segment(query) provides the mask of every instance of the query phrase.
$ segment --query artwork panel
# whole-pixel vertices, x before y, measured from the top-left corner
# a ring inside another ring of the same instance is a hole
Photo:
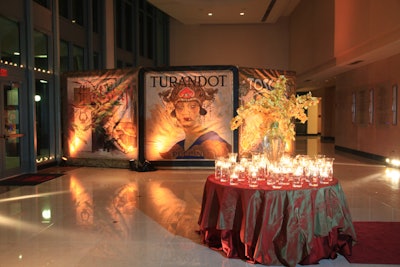
[[[67,143],[66,145],[69,156],[75,158],[100,158],[129,159],[138,157],[137,132],[137,70],[110,70],[105,72],[84,73],[67,78],[67,104],[68,102]]]
[[[216,156],[226,155],[232,151],[233,134],[229,127],[233,112],[233,99],[234,75],[231,70],[200,70],[183,70],[147,71],[144,75],[144,84],[145,112],[144,151],[146,159],[153,161],[188,160],[214,160]],[[195,118],[185,115],[187,120],[184,124],[178,113],[181,108],[177,106],[192,102],[201,104]],[[196,139],[189,131],[189,124],[197,122],[196,126],[203,135],[197,134]],[[213,148],[205,148],[208,144],[214,144]],[[218,146],[222,147],[220,151],[216,151]]]
[[[251,68],[239,68],[239,105],[243,106],[250,101],[256,98],[259,91],[263,89],[273,90],[276,80],[282,75],[284,75],[286,79],[287,91],[287,95],[295,94],[296,88],[296,75],[294,71],[280,70],[271,69]],[[251,149],[255,152],[257,151],[259,152],[263,152],[262,144],[262,140],[256,140],[255,143],[258,143]],[[244,130],[245,124],[238,129],[239,133],[239,149],[239,154],[242,154],[244,150],[240,144],[240,133]]]

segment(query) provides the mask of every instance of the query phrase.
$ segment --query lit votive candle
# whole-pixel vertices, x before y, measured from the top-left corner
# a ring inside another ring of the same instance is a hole
[[[237,160],[237,155],[239,154],[235,153],[229,153],[228,156],[228,158],[230,162],[236,162]]]
[[[238,174],[235,170],[232,174],[231,172],[230,179],[230,185],[237,185],[238,183]]]
[[[293,187],[298,188],[302,187],[303,177],[303,168],[301,166],[297,166],[294,170],[293,174],[292,185]]]
[[[252,187],[258,187],[258,180],[257,173],[256,171],[252,171],[249,177],[249,186]]]

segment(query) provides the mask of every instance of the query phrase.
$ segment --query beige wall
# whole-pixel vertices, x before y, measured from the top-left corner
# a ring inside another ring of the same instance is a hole
[[[334,0],[307,0],[301,2],[290,17],[290,64],[289,68],[295,70],[298,76],[315,71],[319,71],[326,66],[330,66],[334,58]]]
[[[322,73],[331,73],[336,76],[336,85],[322,85],[315,91],[315,95],[321,97],[321,136],[335,137],[335,145],[381,156],[400,156],[400,143],[396,140],[400,135],[400,126],[382,122],[383,106],[392,105],[389,94],[394,83],[400,84],[400,18],[400,0],[306,0],[301,2],[289,18],[282,19],[275,25],[183,25],[176,21],[171,21],[171,65],[234,65],[246,67],[258,67],[289,70],[296,71],[298,84],[303,77],[317,77]],[[368,90],[371,88],[375,90],[374,99],[374,120],[369,124],[353,122],[351,114],[352,92],[357,94],[361,90]],[[347,66],[350,62],[368,57],[370,61],[356,66]]]
[[[400,76],[400,21],[398,17],[400,10],[400,0],[308,0],[301,2],[290,18],[290,68],[297,72],[298,82],[304,75],[309,77],[322,72],[331,72],[336,74],[336,86],[328,87],[321,85],[320,89],[313,91],[313,94],[322,98],[321,114],[322,118],[321,136],[333,136],[335,140],[335,145],[384,157],[400,156],[400,143],[396,141],[400,135],[399,126],[391,123],[391,89],[394,84],[399,84]],[[369,89],[373,89],[373,106],[374,114],[372,122],[368,122],[368,112],[369,106],[357,107],[357,117],[362,112],[367,119],[367,123],[358,117],[352,122],[352,93],[356,93],[356,100],[359,105],[361,95],[364,90],[369,99]],[[355,60],[364,60],[368,63],[362,63],[356,66],[347,65]]]
[[[384,53],[390,51],[390,47],[395,47],[400,40],[400,23],[398,15],[400,11],[400,0],[335,0],[335,54],[338,66],[356,60],[369,58],[380,55],[380,60],[343,73],[337,76],[336,89],[336,101],[337,105],[335,109],[337,127],[335,131],[336,145],[372,154],[386,157],[395,156],[400,156],[400,144],[397,140],[400,133],[399,125],[392,125],[391,102],[392,86],[400,81],[400,49],[395,50],[396,55],[386,58]],[[370,89],[373,91],[373,114],[372,121],[365,123],[365,118],[369,119],[367,103],[362,104],[363,99],[362,95],[366,94],[369,100]],[[351,119],[351,104],[353,92],[356,97],[356,119],[354,123]]]
[[[337,127],[335,133],[336,141],[336,145],[376,155],[387,157],[396,156],[400,156],[400,142],[398,141],[400,136],[400,122],[396,125],[392,125],[392,116],[391,112],[392,102],[392,86],[396,84],[400,85],[400,55],[392,57],[360,68],[356,70],[347,72],[337,76],[335,118]],[[373,101],[374,105],[373,122],[369,123],[360,119],[360,116],[368,118],[368,110],[360,108],[361,103],[360,93],[364,91],[368,94],[372,89],[374,93]],[[353,92],[356,96],[356,120],[352,123],[352,98]],[[399,104],[400,99],[398,95],[397,100]]]
[[[232,65],[244,67],[252,67],[288,70],[289,55],[287,54],[289,44],[288,25],[288,19],[283,18],[276,24],[226,25],[184,25],[175,20],[171,20],[170,27],[170,66],[215,65]]]
[[[337,60],[337,64],[344,64],[379,49],[383,48],[391,43],[396,42],[400,39],[400,24],[399,19],[400,5],[400,1],[396,0],[335,0],[335,55]]]

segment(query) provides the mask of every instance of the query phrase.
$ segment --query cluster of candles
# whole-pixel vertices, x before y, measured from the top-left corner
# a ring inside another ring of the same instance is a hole
[[[314,157],[306,155],[298,155],[294,157],[287,155],[282,156],[279,161],[271,161],[263,154],[254,153],[251,158],[242,158],[238,159],[237,153],[230,153],[227,158],[218,158],[215,162],[215,179],[232,185],[236,185],[246,183],[251,187],[257,187],[261,184],[265,184],[275,189],[287,187],[301,188],[305,183],[312,187],[316,187],[322,184],[329,184],[333,179],[333,164],[334,158],[330,158],[323,155],[318,155]]]

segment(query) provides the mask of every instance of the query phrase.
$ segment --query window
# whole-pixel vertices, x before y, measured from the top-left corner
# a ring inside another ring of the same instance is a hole
[[[146,65],[150,61],[155,66],[164,66],[168,65],[169,56],[168,55],[169,51],[168,47],[169,41],[168,20],[168,16],[154,7],[145,0],[115,0],[115,21],[116,47],[126,51],[117,52],[117,68],[118,66],[118,60],[123,62],[119,65],[130,66],[134,63],[141,65],[144,61]],[[125,56],[131,54],[125,52],[132,52],[132,59]]]
[[[84,5],[85,1],[79,0],[72,0],[72,16],[71,18],[73,22],[78,24],[80,25],[84,25]]]
[[[48,0],[35,0],[33,1],[47,8],[49,7],[48,4]]]
[[[116,18],[115,22],[116,28],[116,43],[118,48],[122,48],[128,51],[133,51],[134,28],[133,13],[133,6],[131,1],[123,0],[116,0]]]
[[[59,12],[60,16],[65,17],[63,18],[67,18],[69,17],[68,14],[69,14],[68,7],[68,0],[58,0],[59,6]]]
[[[74,45],[73,48],[73,70],[84,70],[84,49],[81,47]]]
[[[101,68],[100,63],[100,57],[99,53],[95,52],[94,51],[93,58],[93,65],[94,69],[99,69]]]
[[[156,32],[155,39],[156,37],[155,45],[156,65],[159,66],[163,66],[167,65],[168,61],[168,53],[169,49],[168,38],[168,20],[159,10],[157,13],[157,23]]]
[[[70,20],[74,23],[84,26],[84,17],[87,1],[77,0],[58,0],[59,4],[59,15]],[[96,0],[93,0],[93,2],[96,2],[96,6],[99,11],[99,9],[98,4]],[[98,15],[96,18],[98,19]]]
[[[48,37],[44,34],[40,32],[36,31],[34,31],[34,54],[35,62],[34,64],[35,68],[43,70],[48,70],[49,68],[48,53]]]
[[[146,36],[145,35],[145,23],[144,21],[145,17],[143,13],[143,11],[139,11],[139,55],[141,56],[145,56],[145,51],[144,49],[146,41],[145,40]]]
[[[20,53],[19,32],[19,27],[17,23],[0,16],[0,57],[2,62],[20,64]]]
[[[152,5],[148,3],[144,3],[140,5],[139,14],[139,55],[145,57],[149,59],[154,59],[155,57],[154,52],[156,48],[155,35],[158,29],[156,29],[157,24],[155,23],[157,15],[163,16],[164,14],[156,11],[158,10],[152,6]]]
[[[120,0],[116,0],[116,9],[115,24],[116,40],[116,44],[118,48],[123,48],[123,38],[122,29],[123,25],[122,6],[122,1]]]
[[[129,51],[133,51],[133,36],[134,32],[133,31],[133,20],[132,18],[133,14],[132,5],[129,3],[125,3],[125,45],[125,49]]]
[[[37,151],[37,155],[36,159],[37,163],[41,163],[50,159],[50,120],[49,116],[50,112],[49,105],[50,101],[49,96],[49,92],[48,81],[40,79],[35,79],[35,95],[36,117],[36,135]]]
[[[93,25],[93,32],[98,33],[100,32],[101,25],[101,21],[100,19],[101,17],[100,0],[92,0],[92,7]]]
[[[69,50],[68,43],[65,41],[61,40],[60,43],[60,72],[64,72],[69,70],[70,69],[69,60]]]
[[[154,38],[153,36],[154,32],[153,28],[154,26],[153,24],[154,10],[153,6],[152,6],[148,4],[147,7],[147,19],[146,23],[147,23],[146,27],[146,31],[147,53],[147,58],[152,59],[153,59]]]

